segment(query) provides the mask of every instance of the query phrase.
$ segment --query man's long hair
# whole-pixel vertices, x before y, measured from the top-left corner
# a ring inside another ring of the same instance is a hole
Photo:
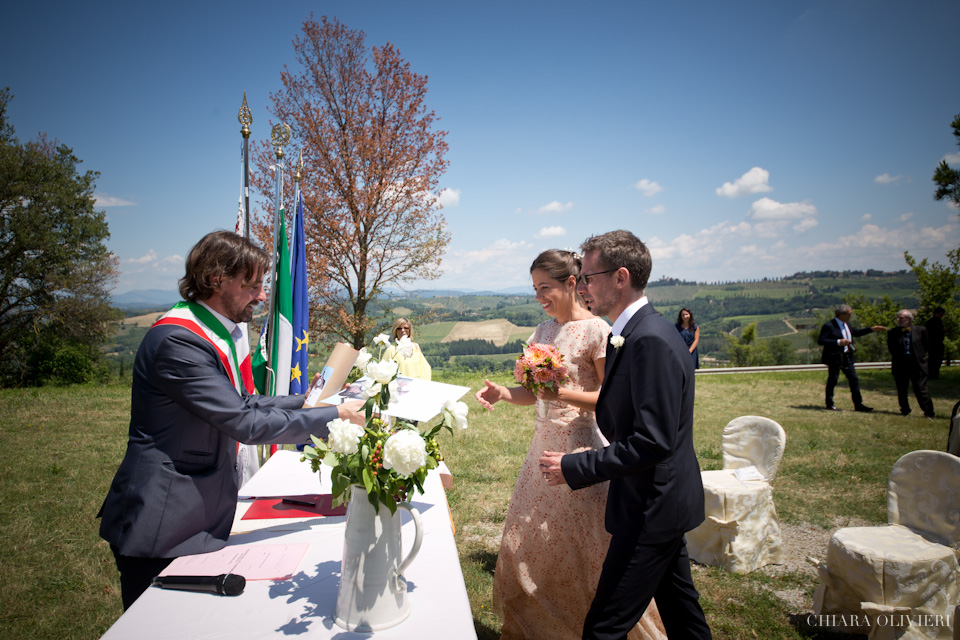
[[[249,240],[230,231],[214,231],[203,237],[190,251],[186,260],[185,274],[179,281],[179,293],[187,301],[199,301],[209,299],[219,286],[219,282],[214,282],[214,278],[221,277],[231,278],[242,277],[245,285],[266,273],[270,265],[270,257],[268,253]]]

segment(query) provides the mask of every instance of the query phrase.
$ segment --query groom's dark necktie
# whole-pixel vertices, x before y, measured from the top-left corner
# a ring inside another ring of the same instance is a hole
[[[613,347],[612,342],[613,334],[609,332],[607,339],[604,372],[604,377],[608,374],[612,364],[616,351],[615,347]]]

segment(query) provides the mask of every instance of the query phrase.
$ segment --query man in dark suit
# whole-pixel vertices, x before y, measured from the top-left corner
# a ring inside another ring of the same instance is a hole
[[[581,247],[584,254],[578,290],[595,316],[607,316],[614,322],[606,356],[605,373],[597,404],[597,423],[610,444],[601,450],[570,454],[543,452],[539,465],[549,485],[567,484],[575,490],[606,480],[610,483],[604,523],[612,537],[593,602],[584,623],[583,639],[623,639],[640,618],[654,596],[669,638],[711,638],[692,578],[684,535],[704,520],[704,498],[700,472],[692,441],[694,398],[694,368],[687,347],[673,325],[655,312],[643,293],[653,264],[647,247],[629,231],[616,231],[588,239]]]
[[[853,329],[848,325],[853,313],[851,307],[845,304],[836,306],[834,319],[822,326],[817,343],[823,346],[822,363],[828,366],[828,375],[825,398],[826,409],[838,411],[834,403],[834,391],[839,378],[839,372],[843,372],[849,383],[855,411],[868,412],[874,409],[863,404],[858,378],[854,363],[854,348],[852,342],[853,338],[868,334],[872,331],[886,331],[885,327],[878,325],[868,328]]]
[[[911,413],[908,396],[908,382],[912,382],[913,389],[920,407],[927,419],[934,419],[934,407],[927,388],[927,332],[924,327],[913,325],[913,313],[906,309],[902,309],[897,314],[897,328],[891,329],[887,335],[887,345],[892,357],[892,372],[895,380],[901,414],[905,416]]]
[[[363,424],[358,402],[329,408],[303,409],[304,396],[269,397],[252,394],[252,375],[248,366],[238,361],[236,343],[246,337],[236,323],[251,321],[254,307],[265,299],[262,280],[271,258],[262,249],[232,232],[209,233],[189,252],[185,275],[180,282],[180,292],[186,302],[179,303],[148,331],[137,352],[133,372],[128,447],[101,510],[100,536],[110,543],[121,578],[121,594],[125,610],[140,596],[157,574],[176,557],[223,549],[234,519],[238,490],[236,465],[238,444],[305,443],[311,435],[327,436],[327,422],[339,417]]]

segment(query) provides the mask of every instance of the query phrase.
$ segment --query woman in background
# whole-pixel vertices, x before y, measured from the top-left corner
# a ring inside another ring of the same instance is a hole
[[[488,380],[475,396],[481,406],[489,410],[501,400],[515,405],[537,405],[534,435],[514,488],[505,521],[494,577],[493,605],[503,616],[501,639],[580,640],[586,615],[593,599],[610,538],[603,525],[609,483],[604,482],[574,492],[569,486],[551,487],[544,482],[537,464],[543,450],[573,452],[605,447],[594,414],[603,373],[609,324],[588,311],[575,291],[580,268],[580,259],[570,251],[550,250],[539,255],[530,268],[536,299],[551,319],[538,326],[529,343],[554,345],[563,356],[570,377],[563,387],[537,395],[521,386],[508,388]],[[630,640],[651,640],[666,637],[654,602],[628,636]]]
[[[693,359],[695,369],[699,368],[698,346],[700,334],[700,328],[695,322],[692,312],[687,308],[682,308],[679,313],[677,318],[676,327],[687,345]]]
[[[398,363],[399,375],[431,381],[432,372],[431,367],[424,357],[418,344],[412,341],[412,325],[406,318],[398,318],[393,325],[391,334],[395,343],[390,345],[384,353],[384,360],[393,360]],[[411,342],[412,352],[408,351],[409,355],[404,355],[406,350],[398,347],[399,340],[404,337],[408,338]]]

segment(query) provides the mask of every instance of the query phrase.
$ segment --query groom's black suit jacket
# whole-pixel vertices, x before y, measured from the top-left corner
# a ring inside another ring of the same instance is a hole
[[[614,535],[638,535],[642,543],[651,544],[676,539],[704,520],[704,498],[700,472],[692,441],[694,401],[694,367],[688,349],[674,326],[657,313],[649,303],[640,308],[621,332],[625,342],[618,350],[608,346],[604,381],[599,396],[596,414],[599,426],[611,445],[600,450],[565,455],[561,462],[564,477],[573,490],[608,480],[610,485],[605,518],[606,530]]]

